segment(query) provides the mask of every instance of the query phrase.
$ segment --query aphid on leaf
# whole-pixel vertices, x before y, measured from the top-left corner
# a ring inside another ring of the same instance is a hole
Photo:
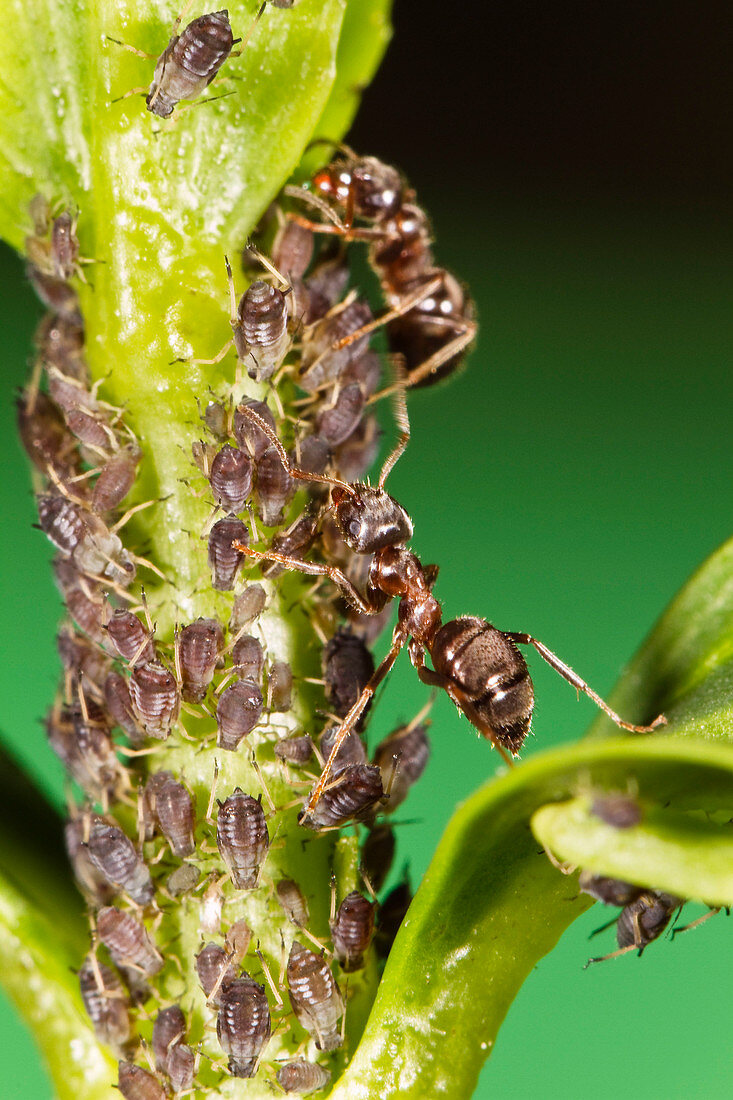
[[[102,1042],[119,1049],[129,1040],[130,1032],[129,1003],[121,982],[115,973],[108,967],[98,962],[94,956],[88,955],[79,973],[79,980],[82,999],[96,1036]]]
[[[268,852],[270,840],[263,810],[259,801],[237,788],[219,807],[217,819],[217,843],[221,856],[231,875],[234,886],[238,889],[252,889],[257,886],[262,864]]]
[[[135,968],[145,975],[153,975],[163,967],[163,960],[151,941],[146,928],[129,913],[111,906],[100,909],[97,918],[97,933],[100,940],[108,950],[113,960],[118,966]]]
[[[338,1023],[344,1012],[344,1003],[337,983],[330,967],[323,957],[305,948],[295,940],[292,945],[287,964],[287,980],[291,1003],[298,1021],[315,1040],[319,1050],[330,1051],[342,1045],[342,1037],[338,1028]]]
[[[370,946],[374,930],[375,914],[375,904],[368,901],[359,891],[353,891],[344,898],[335,915],[330,922],[330,927],[335,956],[344,971],[351,972],[361,969],[364,964],[364,956]]]
[[[316,1063],[299,1059],[285,1064],[278,1069],[276,1076],[277,1083],[287,1093],[297,1093],[301,1095],[309,1095],[324,1088],[329,1082],[331,1078],[330,1072]]]
[[[129,897],[139,905],[147,905],[153,900],[154,890],[149,870],[142,861],[130,839],[116,826],[94,823],[91,828],[88,843],[89,854],[93,864],[109,884],[127,893]]]
[[[229,1060],[229,1071],[236,1077],[248,1078],[253,1076],[260,1056],[270,1037],[271,1031],[270,1011],[264,988],[247,976],[233,980],[222,992],[217,1020],[217,1033],[220,1045]]]

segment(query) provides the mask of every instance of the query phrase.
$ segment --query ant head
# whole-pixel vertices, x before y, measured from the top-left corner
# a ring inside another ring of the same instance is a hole
[[[379,220],[393,216],[399,210],[402,203],[404,189],[401,177],[397,170],[373,157],[357,157],[353,155],[347,161],[337,160],[315,174],[311,182],[314,192],[322,198],[345,207],[353,203],[353,212],[358,216],[371,220]]]
[[[368,554],[388,546],[404,544],[412,537],[413,525],[405,509],[382,488],[359,484],[349,486],[350,493],[345,488],[335,487],[332,491],[332,499],[336,521],[345,541],[351,550],[357,553]]]

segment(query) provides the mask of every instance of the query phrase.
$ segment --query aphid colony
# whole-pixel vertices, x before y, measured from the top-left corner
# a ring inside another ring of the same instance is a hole
[[[128,516],[157,502],[129,501],[144,452],[119,410],[106,403],[91,384],[84,352],[84,327],[73,281],[79,274],[75,218],[38,200],[28,241],[29,275],[49,311],[37,335],[38,357],[32,381],[17,403],[22,439],[36,470],[38,524],[55,547],[54,573],[69,615],[57,635],[63,681],[45,724],[49,741],[82,796],[66,826],[67,848],[76,879],[90,907],[92,945],[78,972],[82,998],[95,1032],[120,1056],[119,1087],[123,1097],[163,1097],[216,1081],[222,1072],[245,1078],[262,1072],[283,1090],[306,1094],[325,1087],[331,1075],[322,1058],[342,1045],[349,998],[347,976],[363,968],[373,950],[385,958],[410,896],[401,886],[401,909],[389,895],[382,921],[372,882],[381,890],[394,855],[394,833],[384,816],[400,805],[428,762],[427,722],[423,714],[382,741],[369,759],[364,741],[366,709],[332,766],[334,787],[322,801],[321,823],[330,830],[359,821],[367,828],[362,877],[332,897],[330,922],[311,928],[309,888],[277,870],[281,815],[314,782],[331,750],[335,731],[375,671],[370,645],[383,622],[345,607],[326,585],[305,597],[321,640],[321,730],[299,727],[292,710],[298,680],[289,664],[270,652],[262,624],[285,569],[265,562],[258,580],[231,544],[248,540],[255,524],[268,528],[267,540],[288,557],[318,554],[363,582],[364,559],[351,554],[332,522],[322,522],[323,488],[316,483],[295,502],[296,483],[283,468],[279,448],[257,425],[264,421],[278,440],[287,427],[278,403],[229,393],[202,395],[201,430],[189,443],[191,493],[202,493],[211,513],[204,529],[189,536],[201,548],[202,590],[209,586],[222,613],[179,622],[171,642],[159,637],[140,583],[154,566],[123,542]],[[307,325],[292,309],[296,288],[256,279],[237,307],[236,351],[248,374],[258,379],[286,369],[308,395],[293,444],[293,461],[307,469],[352,478],[363,477],[376,451],[379,433],[366,401],[379,388],[380,362],[365,336],[335,353],[331,345],[373,316],[365,302],[347,288],[349,253],[283,217],[272,250],[278,269],[298,269],[298,302],[309,300]],[[155,755],[194,736],[219,764],[203,787]],[[173,902],[199,914],[200,943],[191,955],[165,929]],[[257,756],[250,789],[226,784],[227,756],[250,757]],[[245,920],[250,897],[269,910],[273,931]],[[292,1046],[271,1038],[289,1015],[296,1038]],[[180,998],[180,972],[195,974],[196,998]]]

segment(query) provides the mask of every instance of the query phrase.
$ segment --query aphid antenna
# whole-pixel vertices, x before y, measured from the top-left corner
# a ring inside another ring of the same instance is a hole
[[[205,817],[208,822],[213,823],[212,815],[214,803],[216,799],[216,791],[220,770],[218,760],[214,759],[214,764],[212,780],[206,814]]]
[[[542,849],[547,858],[553,866],[562,874],[568,876],[574,874],[578,869],[578,865],[567,861],[561,861],[555,856],[547,846],[543,845]]]
[[[257,777],[267,802],[272,814],[277,813],[277,808],[271,796],[265,781],[264,776],[253,751],[250,758],[251,765]]]
[[[258,940],[255,952],[262,968],[263,974],[267,983],[271,990],[276,1002],[277,1008],[281,1009],[285,1006],[277,986],[274,981],[267,961],[260,949],[260,943]]]

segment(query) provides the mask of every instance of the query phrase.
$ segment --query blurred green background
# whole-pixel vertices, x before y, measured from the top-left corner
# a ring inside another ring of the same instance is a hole
[[[731,168],[723,45],[730,15],[714,5],[691,27],[681,6],[587,14],[574,4],[554,11],[500,4],[467,36],[469,11],[421,4],[421,29],[403,2],[384,72],[368,95],[352,140],[358,148],[401,164],[434,219],[439,258],[470,284],[478,303],[482,334],[467,371],[449,385],[411,396],[412,442],[389,484],[414,517],[416,552],[442,567],[436,590],[447,616],[484,615],[501,628],[534,632],[604,694],[665,605],[696,566],[731,532],[733,326],[730,317],[732,223],[724,201]],[[476,1095],[483,1098],[612,1096],[636,1088],[653,1097],[688,1098],[728,1092],[731,1073],[730,923],[721,915],[689,935],[655,943],[646,953],[582,971],[587,956],[614,948],[612,929],[590,945],[586,936],[607,918],[599,905],[569,929],[557,951],[540,963],[511,1010]],[[60,804],[63,796],[60,768],[46,746],[39,722],[57,683],[54,635],[61,608],[48,572],[49,550],[37,531],[26,463],[15,438],[11,393],[24,380],[37,308],[17,260],[3,252],[0,274],[6,400],[1,407],[4,459],[0,490],[2,517],[2,727],[18,757]],[[417,883],[454,806],[496,768],[496,757],[442,698],[433,709],[433,760],[400,816],[398,865],[407,860]],[[535,728],[525,753],[578,738],[593,716],[592,706],[531,655],[537,698]],[[0,1097],[48,1100],[51,1091],[30,1039],[5,1002],[0,1020]],[[425,703],[426,694],[404,656],[370,721],[374,741]],[[703,911],[690,905],[686,920]]]

